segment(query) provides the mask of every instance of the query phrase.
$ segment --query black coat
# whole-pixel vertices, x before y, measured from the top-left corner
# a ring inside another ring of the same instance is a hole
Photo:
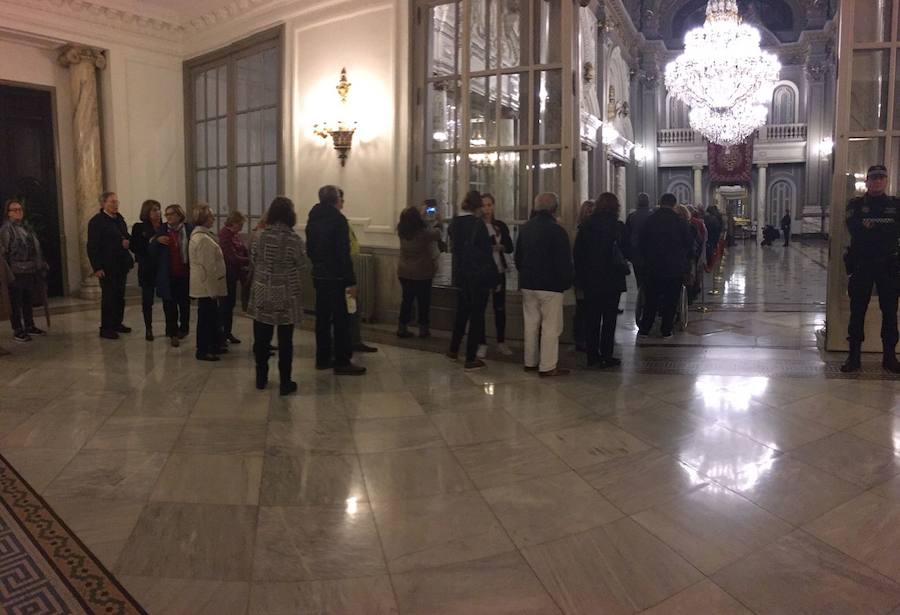
[[[515,260],[519,273],[519,289],[563,292],[572,286],[574,275],[569,237],[565,230],[558,224],[551,214],[544,212],[539,212],[520,228],[516,243]]]
[[[723,229],[723,225],[721,217],[711,212],[707,212],[704,218],[704,223],[707,229],[707,244],[712,245],[717,245]]]
[[[101,270],[110,275],[126,275],[133,266],[134,261],[128,249],[123,247],[122,240],[131,240],[126,224],[121,214],[111,217],[102,210],[89,220],[88,231],[87,251],[92,268],[95,272]]]
[[[138,279],[140,287],[155,287],[156,283],[157,264],[157,260],[149,251],[150,244],[156,233],[151,223],[146,222],[138,222],[133,225],[131,233],[130,249],[133,253],[138,266]]]
[[[614,214],[593,214],[581,224],[577,233],[574,248],[575,286],[587,292],[613,292],[618,293],[626,291],[626,272],[615,264],[614,251],[618,249],[620,254],[624,256],[625,231],[624,226]]]
[[[155,261],[156,267],[155,284],[158,296],[165,300],[173,300],[177,299],[172,292],[172,279],[169,246],[160,243],[155,239],[168,234],[170,228],[168,223],[163,223],[151,241],[148,251],[150,255]],[[195,225],[185,223],[185,239],[188,244]],[[186,278],[190,277],[190,267],[189,258],[184,262]]]
[[[514,246],[508,226],[502,221],[494,219],[492,224],[500,244],[504,247],[503,254],[511,254],[514,250]],[[508,268],[506,258],[501,259],[503,269],[501,270],[505,273]]]
[[[689,223],[682,218],[673,208],[660,207],[648,218],[641,231],[640,246],[646,274],[663,278],[681,278],[690,270],[694,243]]]
[[[473,215],[457,215],[451,220],[448,231],[452,253],[452,284],[457,287],[471,287],[483,289],[493,288],[501,282],[493,258],[491,237],[483,220]],[[493,277],[488,274],[492,270],[497,274]]]
[[[349,225],[346,218],[335,206],[316,204],[310,212],[306,228],[306,252],[312,263],[312,277],[316,279],[342,281],[346,287],[354,286],[356,282],[350,251],[350,234]]]

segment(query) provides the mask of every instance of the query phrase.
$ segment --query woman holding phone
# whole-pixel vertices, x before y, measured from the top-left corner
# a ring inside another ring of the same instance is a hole
[[[506,274],[508,270],[508,265],[505,254],[512,254],[514,248],[508,226],[494,216],[495,198],[490,194],[482,194],[483,218],[492,242],[492,253],[499,275],[499,283],[491,292],[491,296],[496,330],[497,350],[505,356],[510,356],[512,352],[505,343],[506,313]],[[477,354],[479,358],[485,358],[487,351],[486,336],[482,335]]]
[[[433,200],[429,200],[421,205],[406,208],[401,214],[397,229],[400,240],[400,256],[397,272],[402,289],[402,297],[397,334],[398,338],[408,338],[413,336],[408,327],[412,314],[413,301],[416,303],[420,338],[430,337],[430,307],[432,283],[436,270],[435,247],[441,240],[441,217]]]

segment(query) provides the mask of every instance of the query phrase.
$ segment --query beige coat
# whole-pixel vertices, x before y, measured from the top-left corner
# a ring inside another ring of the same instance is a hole
[[[191,298],[222,297],[227,295],[225,261],[216,236],[212,230],[204,226],[196,226],[191,234],[188,248],[190,268],[190,285],[189,290]]]

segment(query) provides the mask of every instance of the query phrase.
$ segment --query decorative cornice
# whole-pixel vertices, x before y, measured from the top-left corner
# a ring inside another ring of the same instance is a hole
[[[59,52],[58,61],[64,68],[83,63],[89,63],[93,64],[95,68],[102,70],[106,68],[107,62],[105,55],[101,50],[75,45],[67,45]]]
[[[233,0],[216,9],[211,10],[193,18],[189,19],[184,28],[192,32],[200,32],[220,24],[233,20],[254,9],[269,4],[273,4],[275,0]]]

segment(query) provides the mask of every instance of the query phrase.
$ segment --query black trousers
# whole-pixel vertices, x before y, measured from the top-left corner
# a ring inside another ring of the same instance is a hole
[[[335,280],[315,279],[314,283],[316,294],[316,365],[324,365],[332,363],[337,366],[349,365],[352,355],[350,339],[349,321],[346,300],[346,286],[343,280]]]
[[[232,334],[233,324],[233,315],[236,304],[237,297],[236,293],[237,289],[238,276],[230,273],[226,274],[227,295],[219,300],[220,311],[220,317],[223,336],[227,337]]]
[[[11,286],[9,288],[9,294],[11,306],[11,313],[10,322],[14,332],[18,332],[35,326],[33,315],[33,294],[31,288]]]
[[[254,320],[253,324],[254,338],[253,348],[257,370],[268,376],[268,363],[271,344],[276,327],[277,331],[280,382],[287,385],[291,380],[293,353],[293,343],[294,325],[271,325]]]
[[[506,277],[503,273],[501,285],[497,288],[490,291],[490,297],[493,308],[496,332],[496,339],[498,344],[505,342],[506,314]],[[486,344],[486,330],[481,339],[482,344]]]
[[[586,333],[585,298],[576,298],[576,304],[573,322],[574,327],[573,336],[575,344],[578,349],[583,349],[585,345]]]
[[[789,228],[781,228],[782,232],[784,236],[784,246],[789,246],[790,241],[791,229]]]
[[[180,334],[185,335],[189,332],[190,312],[189,277],[172,277],[170,283],[171,299],[163,299],[163,306],[166,322],[166,337],[174,337]]]
[[[587,359],[589,364],[597,362],[601,359],[607,359],[612,357],[615,343],[615,332],[618,314],[618,306],[621,293],[616,291],[603,292],[595,290],[585,291],[584,305],[585,321],[585,341],[587,352]]]
[[[881,338],[885,348],[893,349],[898,341],[898,285],[896,265],[888,263],[860,263],[849,279],[848,290],[850,301],[850,316],[848,328],[848,338],[851,344],[861,344],[864,339],[864,328],[865,318],[873,287],[877,288],[879,304],[882,315]]]
[[[647,273],[644,283],[644,308],[640,328],[644,332],[651,330],[658,313],[662,318],[662,325],[661,329],[663,334],[668,334],[672,332],[682,285],[682,278],[672,278],[662,277]]]
[[[478,345],[484,337],[485,321],[485,311],[488,301],[489,289],[475,289],[462,287],[458,289],[455,322],[450,345],[450,353],[458,354],[461,344],[462,338],[466,331],[466,325],[468,324],[467,346],[465,356],[466,363],[476,360]]]
[[[408,325],[412,317],[413,303],[415,302],[417,310],[417,321],[420,327],[427,327],[430,323],[430,309],[432,286],[432,280],[414,280],[403,278],[399,278],[402,289],[402,297],[400,309],[399,322],[400,325]]]
[[[125,294],[127,274],[113,274],[107,272],[105,276],[100,279],[101,295],[101,330],[112,331],[123,324],[125,304]]]
[[[202,297],[197,300],[196,351],[197,358],[211,354],[215,354],[219,344],[219,334],[220,330],[218,305],[216,299],[209,297]]]
[[[154,285],[141,286],[142,302],[142,313],[146,331],[150,331],[152,327],[152,315],[156,289]]]

